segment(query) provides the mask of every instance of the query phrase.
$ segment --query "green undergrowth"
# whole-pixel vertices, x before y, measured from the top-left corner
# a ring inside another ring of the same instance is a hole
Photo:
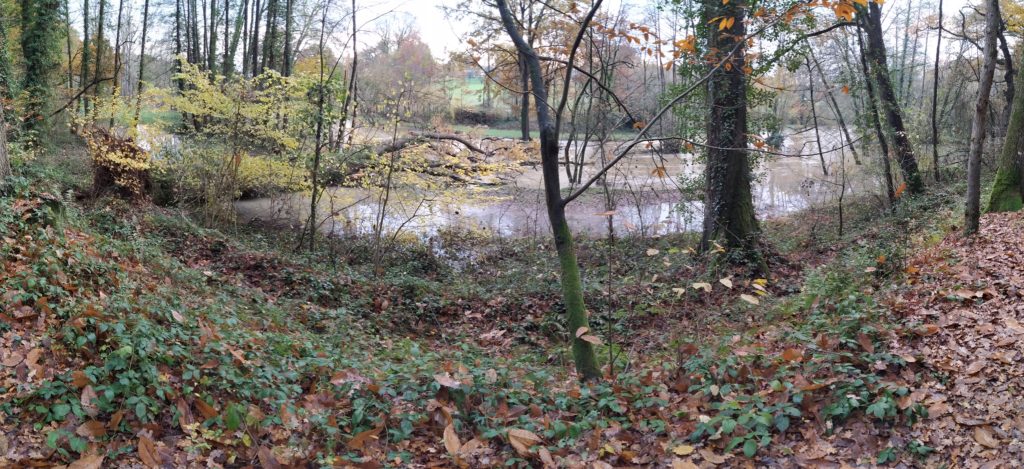
[[[424,457],[415,441],[437,442],[440,428],[449,423],[464,442],[472,437],[504,449],[508,464],[529,464],[508,447],[508,429],[534,431],[554,454],[580,453],[614,459],[618,454],[584,444],[594,430],[616,427],[670,446],[686,442],[752,456],[813,418],[837,429],[850,418],[866,415],[880,425],[903,425],[925,416],[919,405],[902,406],[908,387],[892,377],[909,363],[886,351],[890,334],[912,334],[878,302],[879,293],[899,283],[909,251],[942,235],[951,194],[937,193],[902,202],[895,210],[847,232],[840,240],[846,247],[828,264],[808,271],[798,292],[779,291],[756,307],[736,300],[714,307],[755,319],[722,323],[716,336],[683,340],[678,358],[664,346],[645,360],[621,360],[619,342],[641,323],[675,315],[690,302],[702,301],[700,290],[673,291],[698,279],[713,282],[729,272],[692,272],[698,260],[686,235],[639,242],[580,241],[592,327],[608,340],[598,354],[617,362],[615,379],[581,386],[548,353],[563,353],[570,333],[564,329],[552,251],[536,239],[496,244],[453,238],[473,251],[472,262],[457,262],[425,247],[397,250],[381,271],[359,243],[325,246],[320,254],[310,255],[285,249],[283,240],[260,232],[231,233],[202,228],[179,213],[110,200],[93,201],[83,207],[62,194],[62,187],[29,176],[16,179],[13,189],[0,198],[0,255],[6,264],[1,285],[7,301],[45,313],[45,321],[0,321],[5,343],[25,350],[47,347],[44,375],[0,390],[0,413],[42,434],[63,459],[72,460],[87,447],[74,426],[89,419],[103,422],[109,430],[99,441],[118,442],[153,424],[188,436],[188,452],[205,453],[216,447],[232,457],[250,458],[261,445],[304,448],[305,462],[323,465],[374,457],[400,467]],[[497,348],[466,339],[485,330],[455,331],[445,325],[475,313],[494,319],[494,328],[507,328],[513,341]],[[373,454],[357,443],[373,434],[383,454]],[[133,450],[112,443],[107,450],[110,457]],[[55,194],[56,203],[39,197],[43,191]],[[96,393],[91,405],[81,395]],[[905,451],[927,451],[919,445]]]

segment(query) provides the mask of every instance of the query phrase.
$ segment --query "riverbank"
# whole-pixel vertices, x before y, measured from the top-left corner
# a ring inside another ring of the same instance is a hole
[[[775,251],[770,279],[753,278],[741,269],[708,268],[687,232],[655,238],[580,239],[580,256],[586,296],[606,381],[580,386],[570,369],[553,253],[544,239],[499,239],[470,234],[450,235],[439,250],[411,241],[378,252],[369,238],[323,239],[316,253],[295,252],[293,234],[241,227],[203,228],[181,211],[108,199],[64,197],[84,185],[87,174],[67,174],[68,165],[32,165],[2,200],[5,315],[0,322],[3,346],[0,462],[104,464],[111,467],[162,464],[183,467],[217,464],[425,467],[432,465],[638,465],[672,467],[706,464],[794,466],[831,444],[821,458],[869,463],[880,455],[844,445],[850,430],[888,437],[924,418],[919,406],[896,407],[876,418],[877,403],[896,402],[907,393],[891,387],[887,377],[909,368],[885,332],[906,327],[884,302],[910,275],[908,257],[946,236],[957,193],[934,192],[886,213],[866,199],[847,206],[844,233],[840,234],[834,208],[805,211],[765,223],[766,239]],[[898,461],[929,461],[928,440],[883,440]]]

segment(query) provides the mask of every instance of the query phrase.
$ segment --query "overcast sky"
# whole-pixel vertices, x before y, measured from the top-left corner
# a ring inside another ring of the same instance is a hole
[[[436,58],[445,58],[452,51],[464,48],[464,41],[459,38],[467,34],[467,28],[446,18],[440,7],[444,5],[453,5],[460,0],[359,0],[361,14],[366,18],[372,18],[392,11],[396,14],[412,18],[423,39],[430,47]],[[883,9],[889,21],[893,20],[894,12],[905,11],[908,2],[918,5],[922,3],[934,5],[937,11],[938,0],[889,0],[884,3]],[[948,18],[966,4],[973,3],[969,0],[944,0],[944,8]],[[605,0],[602,6],[603,12],[619,8],[623,0]],[[627,0],[624,4],[636,11],[649,0]],[[372,30],[372,26],[367,27]]]

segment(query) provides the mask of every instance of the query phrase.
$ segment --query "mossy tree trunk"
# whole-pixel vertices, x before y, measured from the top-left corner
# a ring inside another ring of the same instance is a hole
[[[881,110],[887,122],[895,155],[908,191],[912,194],[921,193],[924,188],[912,146],[905,127],[901,109],[894,90],[887,63],[887,56],[881,19],[882,15],[879,4],[871,2],[867,8],[860,7],[858,15],[861,20],[861,27],[865,30],[867,37],[866,51]]]
[[[515,44],[528,69],[540,136],[542,169],[546,206],[560,265],[560,278],[567,316],[567,321],[572,338],[572,349],[576,369],[582,380],[598,379],[601,375],[592,344],[576,336],[575,332],[589,325],[583,297],[582,282],[573,240],[565,214],[565,201],[561,194],[559,174],[559,133],[557,115],[553,117],[549,109],[547,94],[539,58],[534,50],[523,38],[510,11],[507,0],[496,0],[504,28]],[[559,106],[556,114],[564,108]],[[591,11],[591,17],[596,8]]]
[[[986,27],[984,41],[984,60],[979,79],[978,96],[976,101],[968,159],[968,180],[967,197],[965,211],[965,233],[972,234],[978,231],[980,214],[980,174],[982,153],[986,137],[987,121],[989,106],[989,97],[992,87],[997,56],[997,34],[1001,23],[998,0],[987,0]]]
[[[986,208],[991,212],[1016,211],[1024,207],[1024,80],[1017,80],[1015,85],[1017,89],[1015,93],[1005,139],[1002,148],[997,172],[992,192]],[[1024,60],[1023,58],[1020,68],[1024,69]]]
[[[708,18],[734,18],[733,27],[721,29],[715,24],[708,27],[708,50],[725,53],[739,47],[733,54],[727,56],[728,63],[714,70],[708,81],[707,151],[705,209],[701,248],[707,251],[716,240],[722,240],[726,248],[744,250],[747,255],[753,254],[760,260],[758,253],[760,231],[752,201],[751,178],[747,147],[747,76],[745,72],[745,27],[744,23],[745,1],[733,1],[725,4],[712,0],[705,5],[704,15]]]

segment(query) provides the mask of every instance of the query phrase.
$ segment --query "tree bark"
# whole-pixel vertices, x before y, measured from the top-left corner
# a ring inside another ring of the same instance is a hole
[[[867,102],[868,106],[869,119],[873,125],[881,151],[881,158],[887,193],[887,198],[890,204],[895,203],[895,191],[891,166],[890,153],[887,140],[881,122],[879,115],[876,98],[862,37],[860,30],[858,29],[857,34],[859,53],[860,53],[862,70],[865,78],[865,86],[868,96]]]
[[[90,44],[91,40],[89,26],[89,0],[83,0],[83,36],[80,80],[80,84],[83,90],[89,85],[90,81],[89,72],[89,68],[91,56]],[[82,112],[88,115],[89,101],[84,92],[82,95]]]
[[[93,91],[94,96],[98,98],[101,92],[101,85],[98,81],[102,76],[102,65],[104,45],[105,15],[105,10],[106,0],[99,0],[99,8],[97,22],[97,29],[96,52],[93,80],[96,81]]]
[[[996,128],[998,136],[1005,136],[1012,110],[1012,106],[1015,96],[1015,86],[1014,81],[1015,71],[1013,65],[1013,58],[1007,43],[1004,32],[1005,26],[1001,24],[998,36],[999,44],[1006,66],[1005,65],[1004,82],[1005,82],[1004,95],[1005,103],[1000,115],[1000,120]]]
[[[542,169],[546,206],[560,265],[562,292],[568,318],[569,332],[573,334],[572,347],[576,369],[583,380],[597,379],[601,376],[592,344],[576,336],[578,331],[589,327],[583,296],[582,283],[573,240],[565,214],[565,207],[561,194],[559,174],[559,138],[556,123],[548,108],[546,88],[544,84],[540,61],[534,49],[522,38],[510,11],[506,0],[496,0],[506,33],[511,37],[527,66],[534,96],[535,110],[540,132]]]
[[[149,0],[145,0],[144,5],[142,21],[142,30],[140,52],[138,80],[137,84],[135,108],[132,123],[132,130],[137,129],[139,123],[141,110],[141,102],[144,89],[145,50],[148,27],[149,7]]]
[[[984,49],[984,60],[979,79],[979,89],[975,109],[968,159],[968,180],[967,197],[965,211],[965,233],[969,235],[976,233],[979,229],[980,209],[980,174],[981,158],[985,140],[989,101],[997,58],[997,35],[1001,23],[998,0],[987,0],[986,23]]]
[[[290,76],[291,74],[293,55],[292,45],[293,13],[293,6],[294,0],[285,0],[286,4],[285,13],[284,45],[281,69],[282,76]]]
[[[719,68],[712,73],[707,86],[709,114],[706,121],[707,149],[705,208],[701,249],[708,252],[715,240],[721,240],[729,249],[740,250],[757,262],[762,270],[766,269],[758,251],[760,230],[752,201],[751,178],[747,146],[747,104],[746,99],[747,77],[744,71],[746,50],[745,41],[745,1],[739,0],[727,3],[709,2],[705,5],[703,14],[708,18],[735,18],[732,28],[720,29],[716,24],[709,27],[708,49],[712,51],[729,51],[738,46],[738,50],[728,58],[728,65]]]
[[[855,164],[860,165],[861,163],[854,141],[852,138],[842,112],[835,97],[832,87],[823,71],[819,62],[812,48],[809,53],[818,71],[821,80],[826,90],[826,95],[836,116],[839,125],[849,145]]]
[[[521,141],[531,141],[530,133],[529,110],[529,90],[530,86],[528,69],[524,55],[520,52],[519,56],[520,62],[519,66],[521,82],[520,117]]]
[[[933,176],[936,182],[940,182],[941,178],[939,164],[939,154],[938,149],[940,136],[938,130],[938,115],[937,111],[938,103],[939,76],[941,53],[941,48],[943,13],[943,0],[939,0],[938,5],[938,23],[936,51],[933,78],[932,108],[931,113],[932,141],[932,154],[933,160],[932,164]]]
[[[248,0],[243,0],[235,24],[235,29],[231,39],[230,46],[227,46],[227,35],[225,39],[226,43],[225,57],[223,67],[223,73],[226,77],[232,75],[235,69],[235,58],[244,27],[247,23],[248,9]]]
[[[3,105],[0,103],[0,190],[5,189],[9,179],[12,174],[7,146],[6,135],[6,127],[4,115]]]
[[[817,117],[814,86],[814,72],[812,68],[810,59],[806,57],[805,62],[808,72],[808,83],[812,116],[812,123],[814,128],[816,145],[817,150],[823,172],[823,176],[828,177],[828,169],[824,155],[824,151],[822,147],[819,127]]]
[[[868,5],[867,15],[861,15],[862,25],[867,35],[867,53],[872,77],[877,88],[877,96],[888,125],[895,155],[908,191],[912,194],[920,194],[924,188],[910,141],[904,123],[901,109],[894,90],[887,64],[886,53],[881,22],[881,11],[878,4],[873,2]]]
[[[987,206],[989,212],[1017,211],[1024,207],[1024,80],[1017,80],[1012,110],[1007,128],[1006,136],[1001,151],[999,163],[993,188]],[[1018,69],[1024,69],[1024,57],[1023,59]]]

